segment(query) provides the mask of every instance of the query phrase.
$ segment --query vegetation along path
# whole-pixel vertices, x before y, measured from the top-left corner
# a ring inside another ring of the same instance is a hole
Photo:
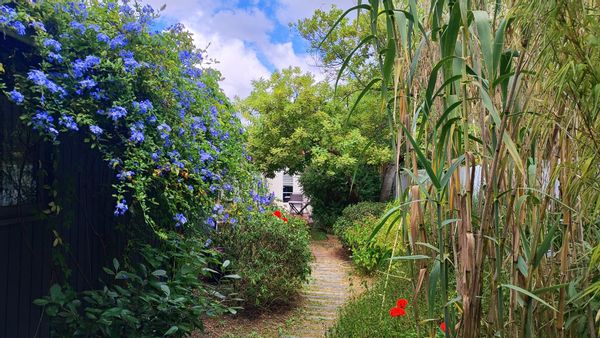
[[[351,264],[341,244],[336,237],[328,236],[327,240],[313,241],[311,247],[315,259],[312,264],[312,270],[311,279],[302,292],[304,308],[302,320],[290,331],[291,335],[286,337],[323,337],[327,331],[335,322],[339,307],[345,303],[352,295],[362,289],[357,283],[358,279],[351,277]]]

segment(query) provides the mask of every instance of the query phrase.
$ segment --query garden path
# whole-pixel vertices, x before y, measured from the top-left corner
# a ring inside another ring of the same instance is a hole
[[[343,247],[336,237],[328,236],[326,240],[312,242],[311,249],[315,259],[311,264],[312,272],[310,281],[302,291],[303,301],[302,317],[289,331],[291,335],[283,336],[290,338],[294,337],[303,338],[324,337],[329,327],[333,325],[337,317],[338,309],[352,296],[362,291],[363,287],[359,284],[360,279],[351,275],[352,266]]]
[[[353,268],[346,251],[335,236],[327,236],[327,239],[311,241],[311,250],[315,259],[311,264],[312,272],[310,280],[304,287],[296,307],[290,308],[285,311],[276,311],[272,313],[263,313],[251,319],[243,316],[223,317],[215,318],[206,320],[206,332],[202,334],[198,332],[190,338],[203,337],[212,338],[253,337],[269,338],[274,337],[303,338],[324,337],[327,331],[335,322],[339,308],[349,299],[365,290],[364,284],[369,280],[353,274]]]

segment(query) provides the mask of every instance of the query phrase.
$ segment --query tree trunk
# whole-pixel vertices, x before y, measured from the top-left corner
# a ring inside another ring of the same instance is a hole
[[[389,201],[392,195],[394,187],[395,181],[395,167],[392,163],[388,163],[383,169],[382,179],[382,183],[379,200],[380,202],[384,202]]]

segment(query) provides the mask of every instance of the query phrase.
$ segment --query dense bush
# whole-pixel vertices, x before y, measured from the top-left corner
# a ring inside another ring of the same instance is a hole
[[[379,172],[375,167],[369,166],[361,166],[357,171],[354,177],[349,173],[330,171],[320,167],[311,165],[306,167],[300,179],[304,192],[310,199],[313,212],[313,218],[318,225],[325,229],[330,229],[335,222],[337,218],[348,205],[362,201],[374,201],[378,199],[381,186],[381,180]]]
[[[357,204],[346,207],[343,211],[341,216],[337,220],[333,227],[334,233],[338,235],[344,246],[350,249],[352,253],[352,260],[360,269],[367,273],[371,273],[382,266],[390,256],[392,250],[394,237],[392,233],[388,235],[384,230],[379,232],[373,241],[369,241],[371,235],[386,207],[386,203],[370,202],[362,202]]]
[[[202,244],[189,241],[182,241],[178,243],[171,243],[160,249],[144,246],[141,251],[143,263],[128,271],[115,258],[112,268],[103,268],[110,278],[102,290],[89,290],[78,294],[68,287],[62,287],[56,284],[51,287],[49,296],[34,302],[45,307],[45,313],[49,316],[53,335],[62,336],[67,332],[69,336],[80,337],[150,337],[169,336],[182,337],[191,332],[196,328],[202,328],[201,315],[222,313],[227,310],[234,312],[234,308],[228,308],[223,301],[225,297],[215,290],[213,286],[200,282],[199,276],[210,276],[208,265],[220,264],[215,252],[197,249]],[[173,263],[173,256],[179,259]]]
[[[215,244],[223,248],[225,257],[232,261],[233,268],[241,277],[236,283],[236,290],[244,302],[246,308],[266,308],[273,305],[289,303],[293,301],[298,290],[310,275],[309,263],[312,257],[309,247],[309,234],[308,227],[304,220],[299,218],[291,218],[287,221],[271,215],[257,213],[251,218],[235,226],[229,226],[221,229],[214,239]]]

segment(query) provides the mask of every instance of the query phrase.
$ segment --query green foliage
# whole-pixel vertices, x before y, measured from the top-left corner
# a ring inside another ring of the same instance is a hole
[[[417,328],[414,323],[415,312],[424,313],[427,308],[424,296],[419,296],[414,303],[411,291],[413,286],[405,270],[393,269],[394,276],[390,278],[387,285],[383,279],[378,280],[375,285],[356,298],[350,301],[341,309],[337,323],[330,329],[329,336],[334,337],[362,337],[366,338],[373,337],[412,337],[417,338],[431,336],[425,332],[417,333]],[[389,312],[396,304],[398,298],[404,298],[408,300],[405,316],[391,317]],[[438,328],[435,332],[434,337],[444,337],[442,331]],[[438,324],[442,322],[441,317],[435,320]],[[383,297],[385,295],[385,301],[382,305]]]
[[[362,202],[357,204],[346,207],[333,226],[334,233],[339,236],[343,244],[351,250],[353,262],[364,272],[368,273],[372,273],[384,267],[391,255],[394,242],[394,234],[388,234],[384,231],[379,232],[377,236],[371,241],[370,237],[374,229],[385,210],[387,204],[374,202]],[[389,229],[389,223],[384,228]]]
[[[309,263],[312,257],[309,247],[309,229],[304,219],[289,217],[287,222],[270,214],[256,213],[248,220],[237,225],[222,228],[219,233],[214,239],[215,244],[223,249],[225,257],[231,261],[233,268],[241,277],[234,285],[239,298],[243,300],[245,307],[263,309],[280,304],[289,304],[295,300],[298,290],[310,275]]]
[[[46,314],[49,318],[53,335],[75,337],[160,337],[164,336],[183,337],[197,328],[202,328],[201,315],[217,315],[228,310],[234,312],[234,308],[228,308],[223,302],[224,297],[212,287],[200,281],[199,277],[212,277],[208,266],[219,263],[219,257],[212,251],[196,250],[200,243],[188,241],[172,242],[168,246],[158,249],[146,245],[142,249],[143,263],[125,270],[115,258],[112,268],[103,268],[110,279],[102,289],[85,291],[78,294],[68,288],[56,284],[51,287],[49,295],[34,302],[38,305],[43,306]],[[173,265],[172,256],[177,259]]]
[[[241,109],[253,122],[249,131],[249,151],[259,169],[269,176],[280,169],[292,173],[302,173],[301,182],[305,194],[310,198],[315,220],[326,227],[331,226],[339,213],[348,204],[377,198],[381,187],[379,167],[390,160],[390,151],[387,145],[382,142],[382,133],[371,130],[374,125],[363,120],[353,120],[347,124],[347,108],[330,99],[334,93],[326,82],[315,83],[311,76],[301,74],[299,69],[290,68],[273,74],[269,80],[261,80],[254,83],[254,89],[248,99],[238,103]],[[370,111],[364,109],[359,116],[366,117]]]
[[[362,166],[357,169],[356,175],[346,175],[332,170],[328,171],[315,165],[311,165],[305,169],[300,179],[303,191],[310,199],[313,212],[313,220],[323,228],[328,228],[332,226],[345,207],[351,204],[361,201],[372,201],[378,199],[381,183],[379,172],[373,166]]]

